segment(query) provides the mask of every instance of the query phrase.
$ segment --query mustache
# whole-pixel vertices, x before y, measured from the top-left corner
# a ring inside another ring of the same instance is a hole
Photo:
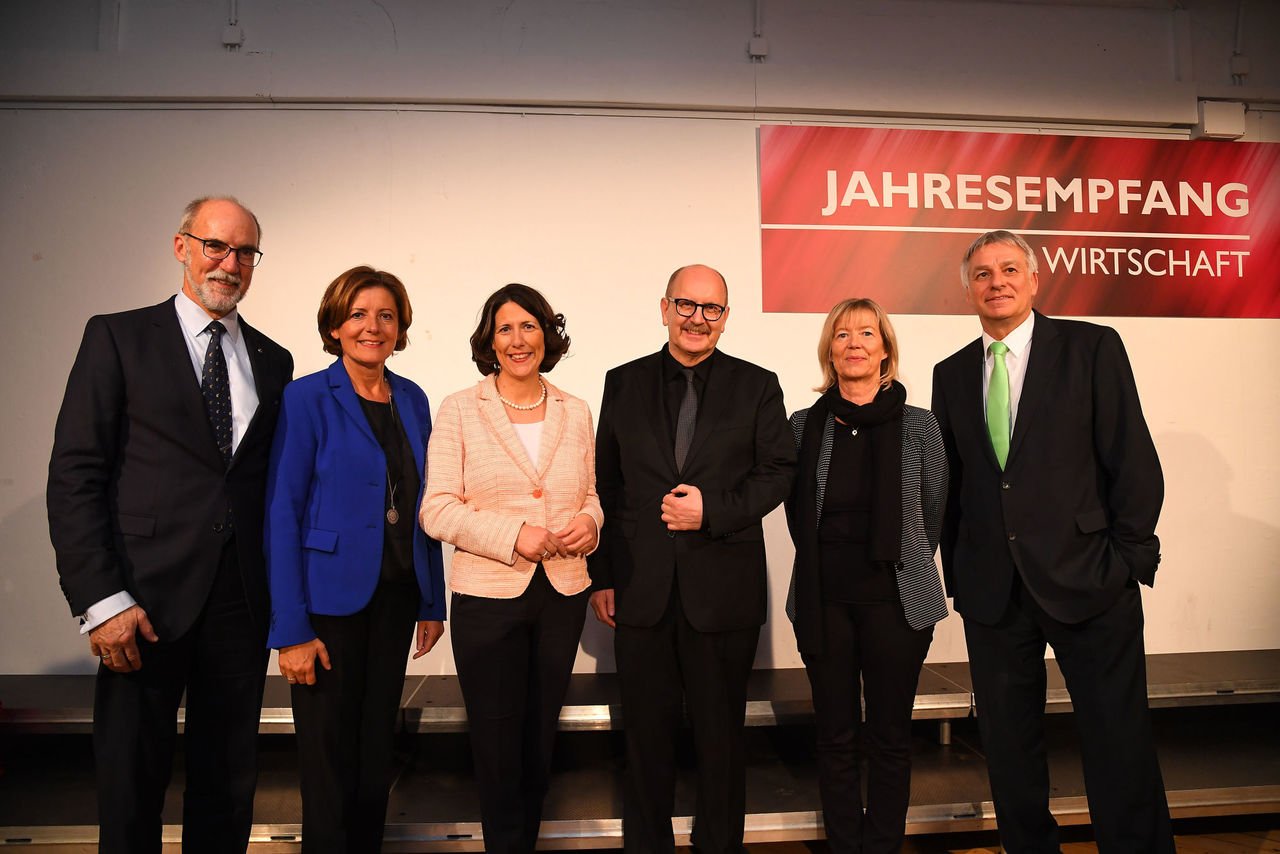
[[[206,277],[206,281],[215,281],[239,287],[242,285],[242,277],[238,274],[228,272],[224,270],[213,270]]]
[[[700,324],[694,323],[684,323],[681,328],[687,331],[702,334],[709,334],[711,330],[710,325],[704,323]]]

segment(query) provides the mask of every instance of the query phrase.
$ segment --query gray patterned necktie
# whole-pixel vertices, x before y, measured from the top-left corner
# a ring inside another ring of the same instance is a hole
[[[208,419],[225,465],[229,465],[232,455],[232,413],[228,369],[221,343],[221,337],[227,331],[221,322],[214,320],[205,328],[211,335],[204,359],[201,387]]]
[[[697,415],[698,398],[694,382],[694,372],[692,368],[685,367],[680,370],[685,379],[687,384],[677,417],[674,451],[678,470],[683,470],[692,442]]]

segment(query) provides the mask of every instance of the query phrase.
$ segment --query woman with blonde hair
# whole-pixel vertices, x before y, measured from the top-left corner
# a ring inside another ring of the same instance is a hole
[[[937,423],[930,411],[907,405],[905,389],[897,380],[898,344],[891,322],[880,306],[870,299],[846,299],[829,312],[818,341],[818,360],[824,377],[816,403],[790,416],[798,454],[797,477],[785,509],[797,553],[787,607],[812,687],[825,832],[832,851],[885,854],[901,850],[909,800],[911,718],[918,675],[932,639],[934,624],[948,614],[935,562],[948,479],[945,451]],[[860,735],[868,765],[867,795],[864,814],[858,745]]]

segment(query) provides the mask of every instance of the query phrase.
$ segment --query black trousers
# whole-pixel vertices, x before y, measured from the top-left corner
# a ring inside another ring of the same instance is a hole
[[[1080,624],[1062,624],[1046,613],[1017,580],[1006,614],[993,627],[964,621],[980,731],[986,756],[1002,845],[1011,854],[1059,853],[1059,831],[1048,807],[1049,777],[1043,728],[1046,682],[1044,659],[1046,642],[1051,645],[1069,690],[1080,735],[1084,775],[1094,833],[1100,854],[1174,854],[1170,817],[1157,758],[1148,708],[1141,599],[1136,585],[1125,588],[1108,610]]]
[[[257,773],[257,737],[267,659],[265,626],[255,624],[247,608],[234,538],[223,547],[218,573],[201,616],[183,637],[151,643],[139,638],[141,669],[120,674],[100,665],[96,681],[93,740],[99,792],[99,851],[123,854],[158,854],[161,850],[161,810],[172,771],[176,734],[176,715],[184,690],[187,694],[185,728],[186,789],[183,798],[183,852],[244,852],[248,846]]]
[[[532,852],[537,842],[544,800],[548,789],[555,734],[585,618],[587,591],[565,597],[553,589],[540,564],[523,595],[510,600],[452,594],[452,642],[459,682],[464,697],[481,806],[485,852]]]
[[[311,624],[330,655],[331,670],[325,670],[317,661],[315,685],[294,684],[291,693],[298,747],[303,816],[302,849],[307,854],[357,854],[381,850],[389,791],[394,772],[394,733],[399,712],[407,658],[420,602],[417,584],[380,581],[368,605],[351,616],[310,615]]]
[[[676,778],[675,738],[683,722],[682,708],[686,705],[694,736],[697,765],[697,790],[691,844],[702,854],[742,852],[745,811],[745,717],[746,689],[759,637],[759,628],[707,633],[696,631],[685,617],[675,583],[672,595],[664,616],[651,628],[618,624],[615,633],[615,650],[621,695],[627,759],[623,812],[624,849],[629,852],[674,852],[672,823]]]
[[[902,848],[910,796],[910,757],[912,713],[919,673],[933,636],[933,626],[914,631],[907,623],[899,602],[865,604],[824,603],[824,653],[820,656],[803,656],[813,695],[820,791],[826,836],[831,850],[836,853],[895,854]],[[864,818],[858,736],[867,760],[867,794]],[[863,728],[862,700],[866,699],[866,722]]]

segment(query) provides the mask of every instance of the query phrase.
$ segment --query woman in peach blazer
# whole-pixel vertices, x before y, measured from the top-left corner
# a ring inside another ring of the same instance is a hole
[[[583,626],[590,583],[585,556],[595,549],[603,516],[595,488],[593,420],[587,404],[550,384],[540,374],[551,370],[568,348],[563,315],[555,314],[539,292],[522,284],[508,284],[489,297],[471,339],[472,357],[485,380],[444,400],[435,421],[427,455],[427,483],[421,511],[421,525],[430,536],[455,547],[450,575],[453,651],[467,712],[480,796],[485,852],[533,852],[537,840],[556,727]]]

